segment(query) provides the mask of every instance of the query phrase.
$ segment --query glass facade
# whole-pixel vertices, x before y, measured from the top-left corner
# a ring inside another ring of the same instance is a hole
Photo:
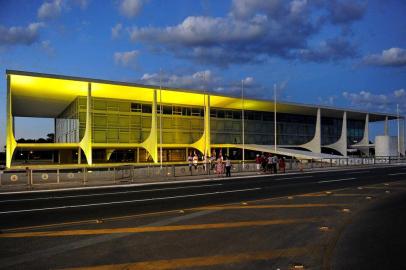
[[[133,101],[102,98],[92,98],[92,143],[142,143],[150,135],[152,111],[152,104]],[[164,104],[162,108],[162,136],[164,144],[191,144],[200,139],[204,131],[204,107],[192,107]],[[308,142],[315,136],[316,116],[301,115],[282,113],[277,113],[277,144],[283,146],[297,146]],[[226,110],[219,108],[210,108],[210,128],[212,144],[242,144],[242,110]],[[77,97],[56,119],[56,142],[79,142],[84,135],[86,119],[86,97]],[[244,110],[245,138],[245,144],[274,145],[274,112],[267,112]],[[341,137],[342,119],[329,117],[321,117],[321,145],[327,145],[335,142]],[[347,120],[348,144],[353,144],[362,140],[364,129],[364,120]],[[160,115],[161,106],[157,105],[157,126],[160,130]],[[158,135],[158,144],[160,139]]]

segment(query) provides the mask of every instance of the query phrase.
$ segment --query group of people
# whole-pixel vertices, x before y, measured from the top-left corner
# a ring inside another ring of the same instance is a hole
[[[211,170],[219,177],[225,174],[227,178],[231,176],[232,163],[228,156],[223,156],[221,152],[216,156],[215,152],[211,157],[205,156],[202,157],[202,163],[204,171]],[[285,173],[286,167],[285,158],[279,158],[275,155],[269,154],[256,155],[256,167],[258,171],[262,171],[265,173],[269,172],[270,173],[277,174],[279,168],[279,171]],[[189,169],[191,176],[192,174],[193,166],[196,171],[198,169],[199,157],[196,152],[190,153],[188,157]]]
[[[231,161],[228,156],[222,157],[224,156],[220,153],[216,159],[216,155],[212,155],[211,157],[203,156],[203,170],[205,171],[209,169],[215,171],[218,177],[219,177],[225,173],[227,178],[231,176],[231,170],[232,166]],[[195,153],[194,154],[190,153],[188,157],[189,169],[191,176],[192,174],[192,170],[193,166],[197,171],[199,158],[195,151]]]
[[[264,154],[261,155],[257,154],[256,157],[257,170],[260,171],[261,169],[264,173],[267,172],[277,174],[278,168],[279,165],[279,170],[284,173],[285,173],[286,165],[284,157],[280,158],[279,159],[276,155],[268,154],[266,155]]]

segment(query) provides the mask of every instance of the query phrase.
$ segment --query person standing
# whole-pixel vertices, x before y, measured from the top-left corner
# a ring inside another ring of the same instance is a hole
[[[195,169],[196,170],[197,170],[198,162],[198,157],[195,151],[193,158],[193,165]]]
[[[203,169],[206,173],[207,169],[208,165],[207,167],[208,163],[207,165],[208,162],[208,158],[207,155],[203,155]]]
[[[268,170],[271,174],[273,170],[273,164],[272,166],[273,158],[272,154],[269,154],[267,158],[267,172]]]
[[[227,157],[226,156],[226,161],[224,162],[226,162],[225,166],[226,170],[226,177],[231,177],[231,165],[232,167],[231,162],[231,160]]]
[[[275,154],[272,158],[272,168],[274,173],[277,174],[277,169],[278,159],[276,155]]]
[[[256,157],[255,162],[256,160],[256,170],[259,171],[261,166],[261,159],[259,154],[257,154]]]
[[[261,156],[261,161],[262,169],[264,173],[266,172],[267,164],[267,159],[265,155],[263,153]]]
[[[284,173],[285,173],[286,167],[285,159],[286,158],[282,157],[279,162],[279,170]]]
[[[192,168],[193,164],[192,166],[193,159],[192,155],[190,154],[192,153],[190,153],[187,160],[188,160],[188,164],[190,173],[192,176]]]

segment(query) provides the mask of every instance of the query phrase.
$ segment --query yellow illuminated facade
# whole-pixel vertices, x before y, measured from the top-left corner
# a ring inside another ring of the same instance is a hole
[[[115,162],[119,159],[129,162],[160,162],[159,150],[163,148],[163,162],[185,161],[188,154],[193,151],[210,156],[213,148],[242,148],[242,134],[245,134],[245,143],[257,150],[257,145],[269,146],[274,144],[273,101],[246,99],[242,103],[241,98],[179,89],[163,88],[127,83],[17,71],[7,71],[7,155],[6,167],[11,168],[15,149],[32,150],[48,150],[59,151],[58,163],[86,163],[90,165],[106,162]],[[288,103],[278,103],[277,144],[283,146],[302,146],[318,137],[319,145],[314,149],[320,149],[321,144],[327,145],[339,139],[341,133],[343,110],[331,108],[322,108],[320,117],[320,107]],[[14,136],[13,117],[42,117],[55,119],[55,143],[17,143]],[[361,141],[364,134],[365,116],[369,116],[370,121],[380,121],[388,115],[370,114],[359,112],[347,112],[349,139]],[[242,130],[241,110],[245,112],[245,131]],[[323,120],[327,129],[323,129]]]

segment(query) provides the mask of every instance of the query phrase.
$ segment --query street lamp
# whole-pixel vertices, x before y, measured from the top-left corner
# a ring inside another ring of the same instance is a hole
[[[244,80],[241,80],[241,87],[242,105],[242,118],[241,116],[242,122],[242,161],[243,169],[241,170],[244,170],[245,152],[245,129],[244,104]]]
[[[274,84],[274,150],[276,154],[277,148],[277,130],[276,109],[276,84]]]
[[[162,105],[162,70],[160,67],[160,76],[159,74],[160,82],[160,167],[162,171],[163,156],[162,147],[163,142],[162,139]]]
[[[399,104],[397,104],[397,131],[398,147],[398,155],[399,157],[401,153],[400,140],[400,121],[399,108]]]

